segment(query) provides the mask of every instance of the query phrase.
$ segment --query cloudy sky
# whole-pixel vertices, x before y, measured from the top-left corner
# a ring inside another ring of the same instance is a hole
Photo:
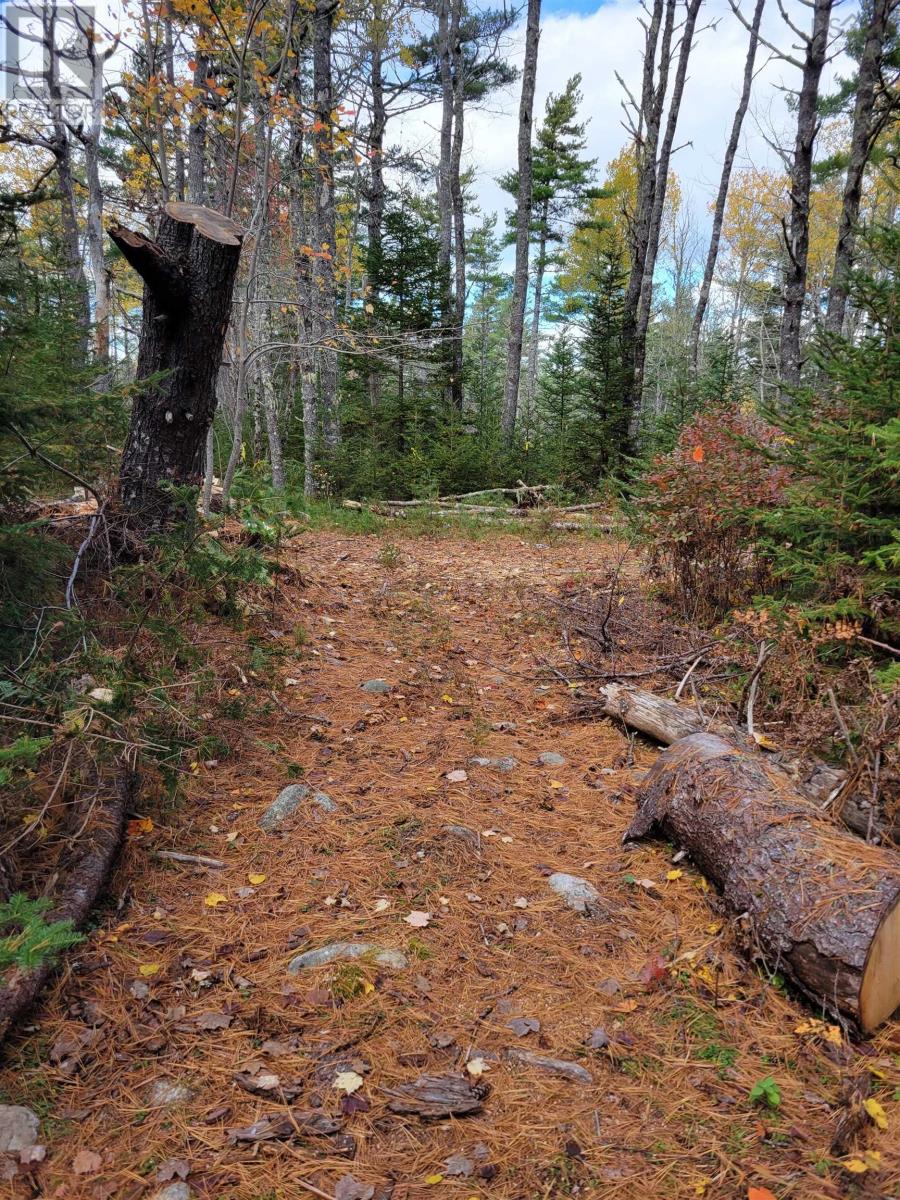
[[[535,117],[540,120],[548,94],[561,91],[572,74],[582,74],[583,114],[588,121],[588,154],[596,158],[600,171],[617,155],[628,137],[622,125],[622,91],[615,77],[619,72],[635,94],[639,91],[643,31],[637,22],[641,11],[636,0],[544,0],[539,55]],[[708,206],[717,189],[723,154],[740,90],[749,35],[724,0],[706,0],[702,7],[680,117],[676,144],[691,142],[672,159],[685,196],[699,224],[706,225]],[[506,92],[492,96],[487,109],[467,114],[466,159],[477,171],[476,193],[484,211],[504,211],[511,199],[496,185],[496,178],[516,165],[517,118],[519,83]],[[736,165],[776,165],[778,159],[765,140],[780,134],[788,142],[793,141],[783,87],[795,87],[799,72],[761,46],[757,58],[758,74]],[[405,144],[425,151],[436,146],[438,113],[425,109],[407,119],[402,133]],[[797,39],[784,25],[774,0],[770,0],[763,22],[763,36],[789,51]],[[811,12],[797,0],[787,0],[786,8],[800,29],[810,24]],[[510,59],[521,67],[525,28],[520,25],[511,42]],[[836,19],[842,26],[857,8],[853,0],[835,6]],[[841,67],[837,61],[828,67],[823,81],[827,87]],[[750,17],[753,0],[743,0],[743,11]]]

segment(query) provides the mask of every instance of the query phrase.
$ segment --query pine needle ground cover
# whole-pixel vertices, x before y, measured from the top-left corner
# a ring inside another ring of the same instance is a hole
[[[707,881],[663,844],[620,845],[633,810],[628,791],[657,752],[610,722],[571,722],[572,690],[547,664],[566,669],[556,602],[617,566],[622,547],[573,537],[540,544],[505,534],[474,543],[450,537],[389,540],[316,529],[290,542],[277,588],[249,607],[243,630],[215,620],[198,629],[216,678],[204,701],[221,752],[190,764],[181,808],[155,810],[151,795],[133,817],[108,906],[83,944],[68,953],[61,979],[28,1028],[6,1046],[0,1101],[29,1106],[42,1117],[41,1193],[62,1200],[136,1200],[183,1181],[194,1197],[270,1200],[306,1195],[525,1200],[558,1196],[808,1199],[895,1195],[899,1186],[897,1027],[889,1023],[869,1042],[857,1043],[747,963]],[[428,1120],[391,1109],[400,1089],[424,1075],[457,1077],[480,1097],[471,1114]],[[329,945],[361,941],[375,947],[362,957],[288,973],[292,958]],[[306,802],[269,833],[259,823],[278,794],[295,783],[332,802]],[[569,908],[548,881],[558,871],[586,879],[598,894],[583,913]],[[218,869],[158,858],[170,850],[222,860]],[[13,1196],[34,1194],[23,1177],[3,1184]],[[626,564],[627,594],[637,590],[636,568]]]

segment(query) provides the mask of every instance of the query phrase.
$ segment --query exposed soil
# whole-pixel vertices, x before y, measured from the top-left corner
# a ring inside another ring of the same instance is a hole
[[[232,745],[230,756],[197,763],[178,811],[132,827],[105,917],[75,952],[30,1032],[7,1045],[0,1099],[38,1110],[47,1151],[34,1190],[22,1179],[2,1187],[73,1200],[149,1196],[186,1168],[191,1195],[237,1200],[329,1195],[348,1172],[381,1197],[527,1200],[556,1196],[733,1198],[763,1187],[781,1199],[899,1195],[897,1025],[888,1025],[865,1045],[828,1026],[748,962],[705,879],[664,845],[620,846],[633,809],[627,790],[657,753],[610,722],[570,722],[571,692],[543,663],[565,659],[550,598],[609,568],[619,547],[571,537],[544,546],[499,533],[481,542],[423,538],[399,542],[316,531],[293,541],[272,607],[251,617],[252,636],[216,622],[203,628],[220,686],[208,699],[209,729]],[[490,1091],[475,1114],[429,1122],[390,1110],[388,1091],[426,1074],[466,1076],[467,1062]],[[334,1118],[339,1132],[235,1144],[228,1131],[287,1110],[292,1106]],[[409,965],[396,971],[367,958],[288,974],[295,953],[355,939],[404,952]],[[276,832],[262,833],[259,819],[283,787],[298,780],[329,794],[336,813],[305,805]],[[558,870],[590,880],[600,896],[590,915],[571,911],[547,883]],[[589,1073],[589,1084],[509,1055],[510,1048],[578,1065]],[[160,861],[153,852],[166,848],[225,859],[224,870]],[[750,1089],[769,1076],[781,1094],[778,1108],[750,1103]],[[163,1080],[189,1089],[175,1103],[150,1104],[151,1088]],[[888,1116],[884,1132],[859,1107],[870,1089]],[[348,1070],[364,1078],[350,1103],[332,1084]],[[847,1171],[848,1155],[878,1151],[865,1173]],[[847,1113],[860,1115],[842,1147],[829,1148]],[[509,772],[470,763],[473,756],[518,760]],[[266,1081],[257,1096],[234,1083],[239,1072]],[[373,678],[392,686],[383,696],[360,690]],[[565,756],[564,765],[540,765],[546,750]],[[412,912],[431,914],[423,928],[405,922]]]

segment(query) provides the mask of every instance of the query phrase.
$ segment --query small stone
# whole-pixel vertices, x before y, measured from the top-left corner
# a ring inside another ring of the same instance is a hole
[[[479,767],[495,770],[501,773],[510,773],[515,770],[518,765],[518,760],[511,756],[494,758],[490,757],[473,757],[469,759],[469,765]]]
[[[149,1200],[191,1200],[192,1193],[188,1184],[183,1181],[176,1181],[154,1192]]]
[[[461,769],[448,771],[445,777],[449,783],[459,783],[467,781],[468,777],[467,773]]]
[[[562,897],[567,906],[575,911],[592,916],[597,915],[600,897],[598,892],[588,881],[576,876],[561,872],[557,872],[549,877],[548,883],[552,890]]]
[[[376,964],[400,970],[409,965],[406,956],[398,950],[388,949],[369,942],[335,942],[314,950],[308,951],[292,959],[288,966],[288,972],[293,974],[337,961],[350,961],[370,956]]]
[[[491,730],[497,732],[515,732],[518,728],[517,722],[511,721],[499,721],[491,724]]]
[[[337,805],[327,793],[316,791],[311,793],[310,788],[304,784],[291,784],[284,788],[260,820],[259,827],[269,833],[279,827],[283,821],[295,813],[302,803],[308,799],[311,804],[327,813],[337,812]]]
[[[151,1085],[147,1098],[147,1104],[151,1107],[169,1107],[184,1103],[191,1099],[194,1091],[189,1086],[166,1079],[158,1079]]]
[[[39,1120],[36,1114],[24,1106],[10,1105],[0,1105],[0,1152],[17,1152],[37,1144],[39,1133]]]
[[[566,761],[565,757],[554,751],[544,751],[538,755],[538,760],[541,765],[548,766],[561,766],[565,765]]]
[[[364,682],[361,686],[362,690],[368,693],[384,695],[389,694],[392,690],[392,685],[385,680],[381,679],[374,679]]]
[[[449,824],[444,826],[444,830],[449,836],[466,844],[472,849],[476,851],[480,849],[480,837],[477,832],[466,826],[454,824]]]

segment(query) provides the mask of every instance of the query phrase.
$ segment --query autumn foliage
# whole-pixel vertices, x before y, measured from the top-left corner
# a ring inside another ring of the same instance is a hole
[[[645,533],[653,547],[652,564],[685,616],[710,620],[765,589],[769,570],[757,547],[757,515],[776,506],[786,490],[789,475],[784,467],[772,464],[761,447],[773,447],[778,432],[754,414],[740,409],[710,409],[698,415],[682,431],[673,450],[656,458],[646,476],[639,506]]]

